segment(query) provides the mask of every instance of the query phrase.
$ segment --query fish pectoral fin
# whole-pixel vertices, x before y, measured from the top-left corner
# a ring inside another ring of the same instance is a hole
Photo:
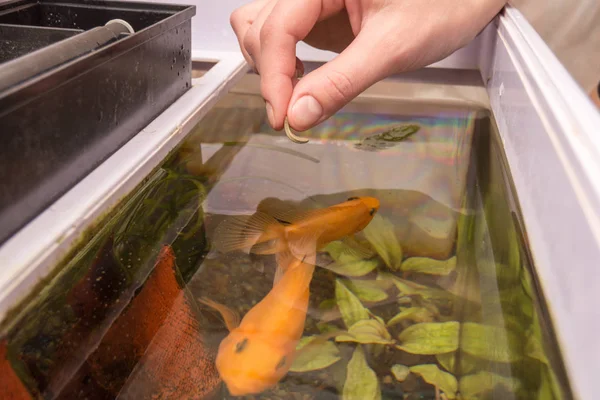
[[[293,257],[303,262],[315,265],[316,261],[316,255],[318,242],[323,233],[327,230],[328,226],[321,224],[314,229],[309,233],[294,238],[288,237],[286,238],[289,251]]]
[[[352,236],[347,236],[340,239],[340,241],[346,245],[342,252],[347,254],[355,258],[364,259],[368,259],[372,258],[375,254],[373,250],[365,246],[360,243]]]
[[[257,212],[250,216],[236,216],[230,217],[225,220],[215,229],[212,242],[215,248],[221,252],[226,253],[231,251],[240,250],[249,253],[253,247],[257,245],[262,236],[271,229],[275,230],[284,228],[274,217],[262,212]]]
[[[284,251],[276,253],[276,269],[274,278],[273,283],[273,287],[281,280],[290,264],[294,259],[294,257],[290,251]]]
[[[209,307],[214,309],[220,313],[228,330],[231,331],[239,326],[241,319],[239,313],[224,305],[212,300],[205,297],[201,297],[197,299],[201,303]]]
[[[250,252],[254,254],[263,255],[268,255],[277,253],[279,246],[279,238],[275,238],[267,241],[257,243],[251,247]]]

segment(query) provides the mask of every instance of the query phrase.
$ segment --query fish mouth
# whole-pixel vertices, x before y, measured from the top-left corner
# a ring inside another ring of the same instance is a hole
[[[364,205],[366,205],[370,212],[371,217],[372,216],[377,212],[378,212],[380,207],[380,203],[378,199],[371,197],[363,197],[361,199]]]

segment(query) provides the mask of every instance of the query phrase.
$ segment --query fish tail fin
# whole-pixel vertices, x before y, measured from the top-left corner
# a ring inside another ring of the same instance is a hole
[[[234,310],[224,305],[217,302],[206,297],[201,297],[197,300],[203,304],[218,311],[223,319],[228,330],[231,331],[239,326],[240,322],[240,315]]]
[[[273,254],[278,244],[278,238],[282,235],[284,227],[273,217],[262,212],[258,212],[250,216],[237,216],[231,217],[222,222],[215,230],[213,237],[213,244],[218,251],[225,253],[232,251],[239,250],[249,253],[262,254]]]

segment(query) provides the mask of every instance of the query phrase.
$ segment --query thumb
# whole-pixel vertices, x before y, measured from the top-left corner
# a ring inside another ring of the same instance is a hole
[[[288,119],[292,128],[301,131],[309,129],[328,118],[373,84],[393,73],[393,53],[383,51],[385,40],[378,40],[363,30],[346,49],[335,58],[302,78],[294,88],[287,112]]]

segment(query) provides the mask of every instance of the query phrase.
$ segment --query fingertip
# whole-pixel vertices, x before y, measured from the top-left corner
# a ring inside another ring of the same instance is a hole
[[[261,75],[261,90],[263,97],[268,105],[267,112],[271,126],[276,130],[280,130],[283,129],[284,120],[287,113],[288,104],[292,94],[292,78],[282,74]]]
[[[292,104],[290,104],[288,118],[290,125],[295,129],[299,131],[303,131],[312,127],[322,120],[324,116],[324,111],[323,107],[315,97],[309,94],[306,94],[298,99]]]

